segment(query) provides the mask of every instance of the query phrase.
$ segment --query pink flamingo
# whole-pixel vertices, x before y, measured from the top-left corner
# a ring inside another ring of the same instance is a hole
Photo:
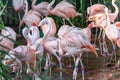
[[[37,0],[33,0],[32,3],[32,9],[37,11],[45,17],[47,17],[49,14],[48,10],[47,9],[47,8],[49,4],[48,2],[42,2],[36,5],[35,4]]]
[[[20,19],[21,21],[20,13],[23,9],[24,11],[25,6],[24,1],[26,0],[12,0],[12,4],[14,9],[18,14],[19,21]],[[20,26],[19,29],[19,35],[21,31],[21,30]]]
[[[16,33],[12,28],[8,27],[3,27],[5,28],[1,30],[1,34],[0,39],[1,40],[0,43],[1,47],[0,45],[0,50],[5,50],[3,51],[10,52],[8,51],[14,48],[14,41],[16,41]]]
[[[115,22],[114,24],[116,25],[119,30],[120,28],[120,22]]]
[[[38,40],[40,37],[40,35],[38,27],[32,26],[30,28],[26,28],[26,26],[23,30],[22,33],[24,37],[27,41],[27,46],[30,46],[34,44],[36,40]]]
[[[48,25],[48,29],[42,40],[42,44],[46,52],[48,52],[56,56],[59,62],[60,68],[61,70],[62,68],[61,62],[60,62],[62,57],[59,57],[56,53],[58,46],[58,41],[59,43],[58,39],[56,40],[57,39],[49,41],[48,42],[49,37],[50,36],[48,36],[51,29],[52,28],[51,23],[49,20],[48,21],[47,18],[44,19],[41,21],[39,26],[42,27],[43,27],[44,24],[47,24]],[[69,31],[70,30],[72,31],[75,32],[73,31],[77,29],[76,27],[74,30],[71,30],[73,28],[67,29],[67,28],[62,32],[64,33],[68,33],[65,31]],[[62,79],[62,74],[60,71],[60,79]],[[61,26],[60,31],[61,32],[63,30]],[[62,33],[60,34],[61,36],[61,37],[65,35],[61,35]],[[80,34],[79,33],[79,35],[80,35]]]
[[[95,4],[87,8],[87,13],[89,16],[93,16],[93,15],[101,13],[105,13],[105,10],[106,6],[102,4]],[[110,9],[109,12],[111,12]]]
[[[28,2],[26,0],[24,1],[26,5],[25,12],[25,13],[22,19],[19,24],[19,27],[23,25],[24,23],[29,27],[34,26],[38,26],[38,25],[41,20],[40,18],[41,14],[40,15],[37,11],[33,10],[28,11]]]
[[[119,48],[120,46],[120,40],[119,39],[120,35],[119,37],[120,32],[117,26],[115,25],[117,24],[111,24],[111,22],[109,18],[110,18],[109,15],[108,10],[107,12],[107,8],[105,9],[107,17],[104,18],[100,17],[102,18],[96,17],[100,19],[98,21],[96,21],[96,18],[93,19],[90,19],[94,21],[94,19],[95,19],[95,24],[98,25],[103,28],[107,37],[112,43],[114,52],[115,56],[115,61],[116,63],[116,58],[115,45],[114,46],[113,42],[115,42]],[[102,15],[101,14],[101,16],[102,16]],[[105,16],[105,15],[104,14],[104,16]]]
[[[110,22],[114,22],[118,15],[119,11],[119,10],[116,4],[115,3],[116,0],[112,0],[112,4],[115,9],[115,12],[113,13],[108,13],[108,14],[110,18]],[[99,20],[97,21],[102,20],[100,19],[106,16],[106,14],[104,13],[98,13],[100,14],[96,14],[88,17],[90,18],[88,19],[95,20]],[[106,8],[107,8],[107,7],[106,6]]]
[[[60,56],[62,57],[67,56],[67,57],[70,56],[77,56],[76,62],[75,63],[75,67],[73,73],[73,79],[76,80],[78,67],[78,64],[79,60],[82,68],[82,80],[84,80],[84,67],[81,60],[82,53],[86,51],[91,51],[95,53],[97,57],[96,49],[95,51],[95,49],[92,44],[91,45],[89,38],[88,40],[88,36],[86,36],[86,34],[78,28],[71,28],[71,27],[69,28],[65,30],[64,29],[62,33],[62,30],[59,30],[58,33],[59,41],[58,39],[59,43],[59,49],[56,53]],[[67,27],[69,26],[63,26],[64,28]],[[62,29],[62,28],[63,27],[59,28]],[[67,32],[65,31],[67,30],[68,30]]]
[[[16,48],[11,50],[9,53],[11,56],[15,56],[15,61],[13,58],[9,58],[11,59],[7,61],[5,59],[4,63],[8,65],[9,64],[13,65],[11,67],[14,69],[12,70],[17,70],[14,68],[18,68],[19,67],[21,73],[22,71],[22,64],[24,61],[27,65],[27,73],[31,73],[30,64],[33,64],[31,65],[34,69],[36,65],[36,55],[40,56],[39,57],[43,54],[41,50],[40,51],[41,47],[42,46],[31,45],[35,43],[36,39],[40,38],[39,37],[39,32],[38,34],[39,31],[37,27],[30,27],[30,29],[26,28],[25,27],[22,31],[23,35],[27,41],[27,46],[21,45],[17,47]],[[30,32],[31,29],[32,35]],[[5,63],[6,62],[8,63]]]
[[[81,14],[77,12],[75,11],[77,10],[75,10],[73,5],[65,1],[62,1],[57,5],[56,6],[54,9],[51,9],[52,5],[54,4],[55,0],[51,0],[53,1],[48,5],[47,10],[48,10],[50,15],[55,15],[59,17],[63,17],[61,18],[68,20],[71,25],[73,25],[69,19],[69,18],[73,18],[77,16],[81,16]]]

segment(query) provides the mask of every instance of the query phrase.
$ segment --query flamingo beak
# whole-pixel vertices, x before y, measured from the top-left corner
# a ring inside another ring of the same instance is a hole
[[[19,22],[19,26],[20,28],[23,24],[24,26],[24,22],[22,21]]]
[[[92,16],[88,17],[87,21],[95,21],[96,20],[96,16]]]
[[[31,53],[35,53],[35,55],[37,51],[33,49],[31,49]]]
[[[56,51],[57,56],[60,56],[58,51]]]
[[[34,21],[33,26],[38,26],[39,24],[39,22],[35,22]]]

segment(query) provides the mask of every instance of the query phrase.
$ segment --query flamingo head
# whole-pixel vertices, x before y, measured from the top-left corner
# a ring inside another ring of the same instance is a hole
[[[93,16],[88,17],[87,21],[95,21],[97,17],[95,15]]]
[[[106,19],[106,15],[104,14],[98,14],[88,17],[87,21],[88,20],[89,21],[94,21],[103,20],[104,16]]]

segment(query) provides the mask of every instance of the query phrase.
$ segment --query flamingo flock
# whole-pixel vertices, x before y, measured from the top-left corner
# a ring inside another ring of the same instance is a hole
[[[106,51],[108,53],[103,55],[109,55],[110,55],[111,59],[108,63],[110,64],[113,56],[115,57],[116,66],[114,66],[114,68],[118,68],[120,64],[118,59],[118,62],[116,62],[116,48],[115,43],[120,49],[120,23],[119,21],[115,22],[116,19],[119,13],[119,10],[117,5],[115,4],[116,0],[112,0],[112,4],[115,9],[115,12],[113,12],[104,5],[102,4],[95,4],[87,8],[88,20],[86,21],[91,21],[86,28],[80,28],[75,26],[70,20],[70,18],[74,18],[78,16],[79,16],[83,15],[75,10],[75,6],[65,0],[62,1],[53,8],[55,1],[56,0],[52,0],[49,4],[49,2],[42,2],[38,4],[36,4],[36,0],[32,0],[32,6],[31,4],[32,9],[28,9],[29,5],[27,0],[13,0],[13,6],[15,10],[15,11],[19,12],[24,9],[24,16],[20,19],[19,25],[19,29],[24,24],[27,26],[22,29],[22,34],[25,39],[26,43],[25,45],[20,45],[16,47],[14,46],[14,42],[17,39],[15,31],[9,27],[5,27],[1,32],[0,39],[0,50],[2,50],[8,53],[9,54],[6,54],[3,60],[3,64],[9,66],[12,70],[12,72],[17,72],[18,74],[16,77],[16,79],[20,76],[23,71],[24,64],[27,66],[26,71],[27,74],[34,77],[34,80],[41,80],[40,75],[42,73],[38,74],[39,67],[37,67],[37,63],[41,61],[41,57],[42,59],[44,53],[47,53],[46,58],[45,67],[43,68],[48,69],[49,67],[51,68],[52,61],[50,57],[51,55],[56,57],[58,61],[60,69],[60,80],[62,80],[62,58],[71,57],[73,57],[74,61],[73,80],[77,80],[77,77],[79,65],[79,61],[80,61],[82,76],[81,80],[85,80],[84,71],[84,66],[82,60],[82,54],[84,54],[84,52],[90,52],[94,53],[96,57],[99,57],[97,50],[95,45],[91,43],[91,38],[92,34],[91,32],[91,28],[95,27],[101,29],[101,33],[103,29],[103,35],[99,34],[99,39],[101,35],[104,41],[100,42],[99,43],[100,47],[99,49],[101,54]],[[53,18],[48,16],[50,16],[51,15],[56,16],[66,20],[72,25],[68,25],[64,23],[57,31],[57,27],[55,22]],[[113,52],[114,53],[109,54],[108,51],[107,45],[105,41],[105,37],[106,37],[112,42]],[[40,37],[40,30],[38,29],[41,29],[44,35],[43,37]],[[50,68],[50,74],[52,73],[51,69]]]

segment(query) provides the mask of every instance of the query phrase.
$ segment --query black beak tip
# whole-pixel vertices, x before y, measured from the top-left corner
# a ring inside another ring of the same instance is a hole
[[[57,56],[59,56],[59,52],[57,50],[56,52]]]

